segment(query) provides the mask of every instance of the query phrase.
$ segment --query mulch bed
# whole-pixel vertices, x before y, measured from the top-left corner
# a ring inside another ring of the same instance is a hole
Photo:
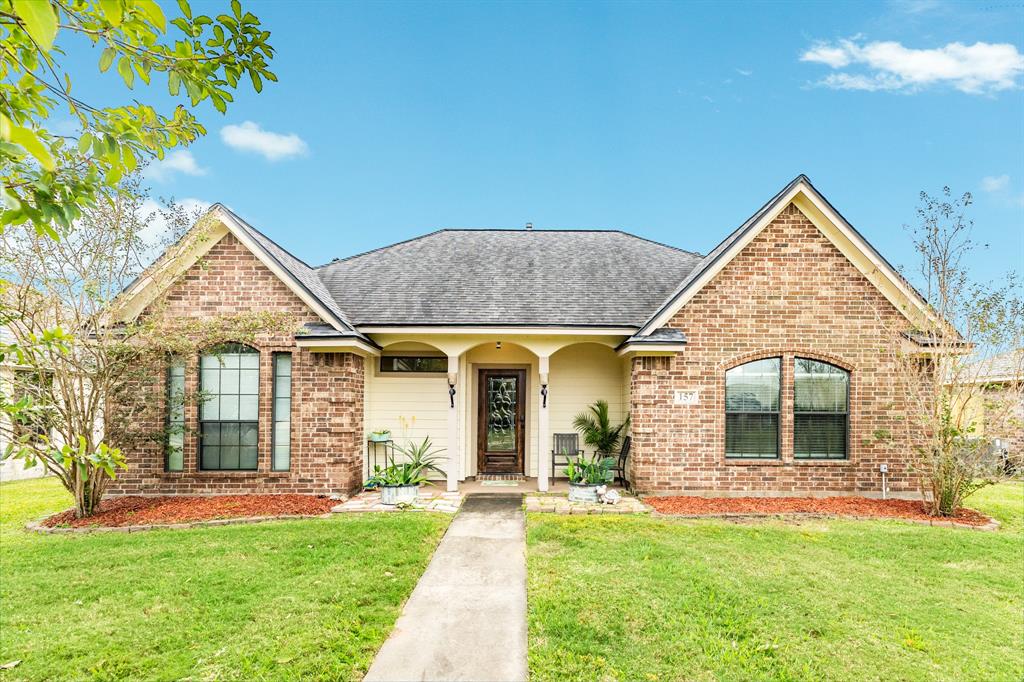
[[[99,512],[90,517],[76,520],[73,509],[49,517],[40,524],[47,527],[67,526],[74,527],[117,527],[159,524],[173,524],[222,519],[249,517],[321,515],[329,511],[338,502],[325,496],[293,495],[240,495],[197,497],[172,496],[158,497],[122,497],[101,501]]]
[[[897,499],[884,500],[860,497],[838,497],[816,498],[792,497],[767,498],[753,497],[721,498],[706,498],[690,496],[672,497],[648,497],[643,501],[662,514],[704,516],[745,514],[758,515],[799,514],[816,514],[840,516],[911,519],[917,521],[949,521],[974,526],[983,526],[991,522],[988,517],[972,509],[960,508],[954,517],[932,517],[923,502]]]

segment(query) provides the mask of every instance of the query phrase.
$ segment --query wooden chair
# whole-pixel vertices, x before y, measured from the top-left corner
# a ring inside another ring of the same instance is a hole
[[[625,473],[627,460],[630,453],[631,445],[631,437],[627,436],[622,439],[621,448],[616,461],[611,470],[613,475],[612,482],[620,481],[627,490],[629,487],[629,483],[625,477]]]
[[[583,451],[579,447],[578,433],[553,433],[554,445],[552,452],[551,476],[554,477],[558,476],[558,467],[562,466],[564,476],[564,469],[570,461],[582,455]]]

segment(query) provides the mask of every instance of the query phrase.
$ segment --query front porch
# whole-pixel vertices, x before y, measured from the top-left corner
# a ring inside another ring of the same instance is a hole
[[[447,492],[529,492],[568,491],[563,469],[552,471],[553,434],[573,434],[573,418],[599,399],[607,402],[612,423],[621,423],[629,413],[630,356],[617,350],[628,335],[597,330],[590,334],[471,334],[449,335],[414,333],[373,334],[382,352],[365,358],[364,424],[367,432],[389,430],[392,442],[383,445],[367,442],[363,454],[364,475],[383,462],[382,453],[428,437],[439,451]],[[521,475],[521,481],[483,481],[484,476]],[[589,456],[593,450],[580,438],[579,445]]]

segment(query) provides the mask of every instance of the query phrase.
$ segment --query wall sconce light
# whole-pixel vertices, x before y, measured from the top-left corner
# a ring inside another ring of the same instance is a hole
[[[542,407],[545,408],[547,407],[548,388],[546,383],[541,386],[542,403]]]
[[[456,393],[455,384],[457,378],[454,373],[450,373],[447,375],[447,379],[449,390],[450,406],[453,410],[455,406],[454,402]]]
[[[496,344],[496,350],[501,350],[502,348],[502,343],[501,341],[497,341]]]

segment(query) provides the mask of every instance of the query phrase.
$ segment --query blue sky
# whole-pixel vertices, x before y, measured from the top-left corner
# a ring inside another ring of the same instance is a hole
[[[976,237],[991,248],[974,263],[981,278],[1024,266],[1024,6],[1012,3],[961,4],[921,0],[897,3],[297,3],[244,2],[272,32],[278,81],[259,95],[244,87],[226,116],[200,108],[210,134],[150,177],[153,194],[223,202],[312,265],[446,227],[467,227],[614,228],[705,253],[794,176],[803,172],[891,262],[908,264],[914,256],[901,225],[914,221],[919,190],[973,191]],[[116,92],[113,72],[75,84],[78,91]],[[197,10],[220,12],[228,3],[196,2]],[[169,103],[159,86],[147,98]]]

